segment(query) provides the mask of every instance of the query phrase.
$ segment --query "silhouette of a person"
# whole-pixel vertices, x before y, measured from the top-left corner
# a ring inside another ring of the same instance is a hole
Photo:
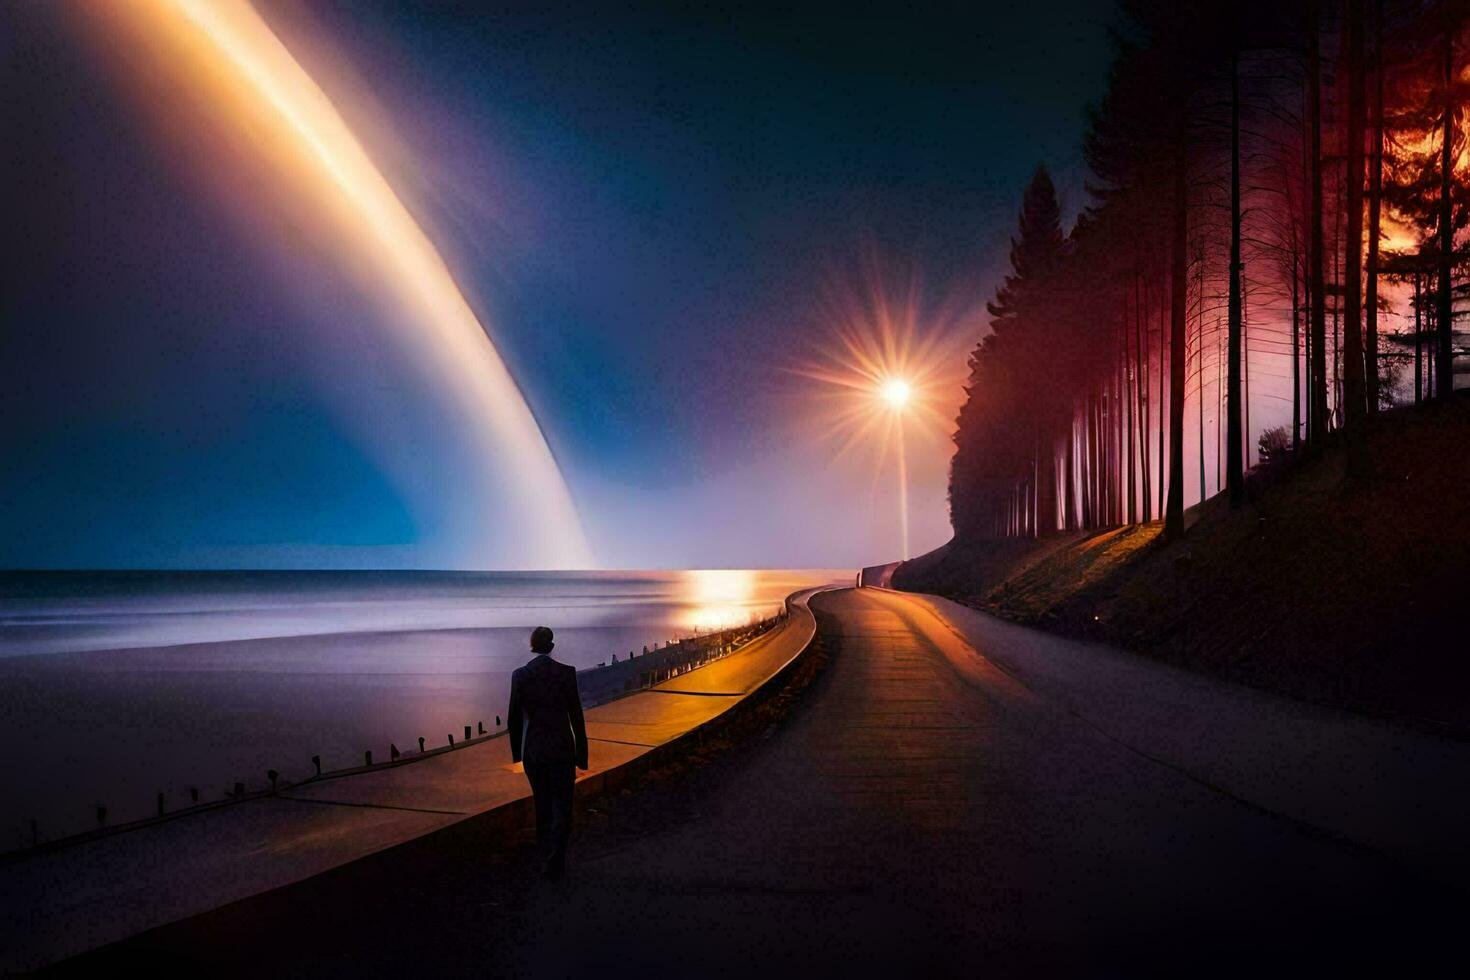
[[[588,769],[588,747],[583,712],[577,686],[575,668],[552,659],[550,654],[554,646],[552,629],[541,625],[531,632],[532,660],[513,672],[507,721],[513,762],[524,762],[524,770],[532,789],[535,804],[538,846],[544,855],[543,876],[554,878],[562,876],[571,824],[575,769]]]

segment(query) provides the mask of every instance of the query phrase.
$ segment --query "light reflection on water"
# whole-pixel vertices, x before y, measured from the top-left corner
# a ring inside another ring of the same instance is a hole
[[[844,571],[692,570],[675,571],[503,573],[399,572],[243,573],[0,573],[0,656],[166,647],[175,645],[334,634],[528,627],[545,623],[559,629],[643,629],[649,642],[739,625],[770,614],[792,590],[847,577]]]
[[[772,614],[792,590],[851,579],[848,572],[713,570],[573,573],[0,573],[0,729],[7,733],[9,792],[0,797],[0,851],[18,846],[32,817],[48,836],[87,828],[93,802],[105,801],[115,821],[148,814],[158,790],[178,801],[196,784],[211,798],[236,780],[259,782],[268,767],[290,778],[308,773],[310,756],[319,753],[328,769],[360,762],[365,748],[385,754],[389,740],[410,747],[421,734],[441,745],[446,733],[505,712],[509,672],[527,659],[528,629],[544,623],[556,630],[556,658],[583,668],[676,638],[737,625]]]
[[[768,601],[760,588],[760,571],[733,570],[694,570],[686,572],[681,584],[691,603],[686,614],[687,629],[696,632],[710,632],[746,624],[765,615]]]

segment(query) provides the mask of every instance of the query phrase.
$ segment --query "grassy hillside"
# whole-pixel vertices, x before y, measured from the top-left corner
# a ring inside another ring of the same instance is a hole
[[[1385,413],[1377,419],[1370,441],[1375,477],[1361,486],[1345,481],[1343,451],[1336,447],[1285,472],[1253,474],[1248,502],[1234,512],[1218,497],[1193,510],[1185,540],[1165,546],[1158,523],[1036,542],[955,542],[898,569],[898,587],[942,593],[1018,621],[1091,638],[1290,695],[1470,733],[1470,472],[1470,396],[1452,402]]]

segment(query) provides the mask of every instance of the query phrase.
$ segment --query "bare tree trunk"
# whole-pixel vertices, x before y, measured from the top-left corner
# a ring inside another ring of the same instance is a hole
[[[1107,523],[1108,516],[1107,503],[1107,468],[1108,462],[1104,416],[1107,395],[1105,382],[1100,381],[1097,385],[1094,426],[1094,447],[1096,458],[1096,505],[1094,511],[1094,526],[1101,527]]]
[[[1378,313],[1378,288],[1383,150],[1384,146],[1382,28],[1383,0],[1374,0],[1373,26],[1374,38],[1374,92],[1371,112],[1372,140],[1369,180],[1368,234],[1366,312],[1366,340],[1365,363],[1367,408],[1370,413],[1378,412],[1380,399]]]
[[[1198,438],[1199,492],[1201,504],[1207,497],[1203,411],[1205,398],[1204,385],[1205,361],[1205,343],[1203,293],[1203,262],[1199,261],[1196,272],[1197,293],[1200,298],[1200,311],[1197,321],[1197,343],[1196,348],[1198,396],[1197,400]]]
[[[1228,351],[1226,404],[1227,422],[1226,447],[1226,477],[1231,507],[1238,507],[1244,500],[1244,472],[1242,455],[1241,380],[1241,336],[1242,314],[1241,279],[1241,220],[1238,51],[1232,50],[1231,61],[1231,225],[1228,312]]]
[[[1216,461],[1216,494],[1223,491],[1223,462],[1224,450],[1222,430],[1223,410],[1223,395],[1224,381],[1222,372],[1225,358],[1223,336],[1217,314],[1215,330],[1217,354],[1216,401],[1215,431],[1217,444]]]
[[[1170,392],[1169,403],[1170,425],[1169,487],[1165,515],[1165,538],[1178,541],[1184,535],[1183,498],[1183,418],[1185,373],[1184,364],[1186,319],[1187,271],[1186,251],[1188,243],[1187,153],[1184,127],[1180,125],[1176,138],[1173,180],[1173,230],[1171,246],[1170,307]]]
[[[1414,384],[1414,398],[1416,406],[1422,402],[1423,390],[1422,340],[1423,336],[1422,317],[1422,292],[1421,287],[1422,281],[1420,272],[1416,270],[1414,274],[1414,309],[1415,321],[1414,354],[1415,377]]]
[[[1086,517],[1087,527],[1092,528],[1100,526],[1102,510],[1101,477],[1102,472],[1101,459],[1100,425],[1101,401],[1100,386],[1094,386],[1089,395],[1090,409],[1088,422],[1089,426],[1090,462],[1088,511]]]
[[[1313,383],[1313,375],[1312,366],[1313,360],[1310,323],[1311,313],[1314,306],[1313,298],[1310,294],[1310,278],[1309,275],[1305,289],[1307,302],[1304,311],[1307,329],[1303,331],[1303,355],[1307,408],[1304,414],[1304,441],[1309,448],[1313,443],[1314,437],[1311,407],[1311,394]]]
[[[1137,409],[1142,509],[1142,519],[1145,523],[1151,520],[1151,501],[1149,472],[1148,409],[1147,389],[1148,385],[1146,370],[1148,362],[1146,346],[1147,333],[1143,328],[1147,295],[1144,278],[1140,273],[1139,282],[1139,301],[1135,310],[1135,388]]]
[[[1444,54],[1443,69],[1442,147],[1441,152],[1439,217],[1439,272],[1437,312],[1437,354],[1435,368],[1437,379],[1437,396],[1445,400],[1452,394],[1454,385],[1452,345],[1453,315],[1452,286],[1453,252],[1453,211],[1451,195],[1453,168],[1454,65],[1453,32],[1447,29],[1443,33]]]
[[[1111,381],[1101,378],[1098,387],[1098,396],[1096,414],[1096,448],[1098,464],[1097,478],[1097,505],[1095,513],[1096,527],[1106,527],[1111,521],[1110,474],[1111,463],[1109,423],[1109,392]]]
[[[1243,260],[1241,266],[1241,334],[1242,354],[1241,361],[1243,436],[1242,449],[1245,469],[1248,471],[1252,465],[1251,418],[1250,370],[1251,366],[1249,338],[1250,311],[1249,304],[1249,281]]]
[[[1426,297],[1426,320],[1424,329],[1426,334],[1432,342],[1425,357],[1425,398],[1433,398],[1437,389],[1436,372],[1437,346],[1437,339],[1436,326],[1434,320],[1433,308],[1428,306]]]
[[[1127,309],[1125,298],[1125,317],[1121,325],[1122,359],[1120,363],[1124,402],[1124,420],[1126,429],[1127,477],[1126,481],[1127,495],[1127,523],[1137,523],[1137,508],[1136,503],[1137,485],[1136,446],[1135,435],[1137,378],[1133,377],[1130,385],[1131,366],[1129,362],[1129,323],[1126,315]],[[1134,276],[1135,299],[1134,321],[1136,325],[1138,277]]]
[[[1158,463],[1156,472],[1158,485],[1158,512],[1161,517],[1165,509],[1165,407],[1166,403],[1165,392],[1165,349],[1166,345],[1165,312],[1161,294],[1158,306],[1158,325],[1159,347],[1158,374],[1158,402],[1156,411],[1157,425]]]
[[[1039,420],[1033,416],[1033,452],[1031,465],[1032,487],[1032,497],[1031,504],[1033,508],[1032,537],[1038,537],[1040,533],[1040,523],[1041,509],[1040,505],[1041,491],[1041,484],[1044,479]]]
[[[1062,506],[1064,530],[1070,532],[1076,529],[1077,525],[1076,503],[1074,495],[1074,486],[1076,467],[1075,456],[1077,449],[1076,429],[1077,425],[1075,403],[1069,412],[1068,419],[1068,426],[1063,473],[1063,499]]]
[[[1309,222],[1311,277],[1310,291],[1312,300],[1310,345],[1311,357],[1309,412],[1309,448],[1319,447],[1327,434],[1327,392],[1325,300],[1322,196],[1321,139],[1320,3],[1314,2],[1312,8],[1308,67],[1311,117],[1310,184]]]
[[[1091,436],[1092,408],[1092,394],[1090,386],[1084,395],[1083,404],[1080,462],[1081,466],[1080,484],[1081,528],[1090,528],[1092,520],[1092,459]]]
[[[1028,502],[1030,526],[1030,536],[1034,539],[1040,536],[1040,511],[1041,483],[1043,476],[1041,472],[1039,446],[1033,462],[1028,494]]]
[[[1341,299],[1334,307],[1332,313],[1332,364],[1331,407],[1330,420],[1333,426],[1340,429],[1343,423],[1344,399],[1342,365],[1342,319],[1345,313],[1344,303]],[[1334,189],[1335,208],[1333,216],[1334,222],[1332,245],[1332,260],[1333,280],[1339,287],[1339,296],[1343,296],[1343,237],[1340,233],[1345,208],[1343,197],[1346,180],[1336,179]]]
[[[1123,461],[1124,445],[1123,439],[1124,435],[1122,405],[1121,364],[1114,370],[1113,389],[1110,405],[1112,416],[1110,447],[1112,463],[1112,486],[1111,495],[1113,506],[1112,522],[1115,526],[1123,524],[1125,519],[1125,477]]]
[[[1036,456],[1037,478],[1037,537],[1049,535],[1057,531],[1058,490],[1057,463],[1054,438],[1049,424],[1044,426],[1038,426]]]
[[[1094,386],[1093,396],[1092,439],[1093,469],[1093,494],[1090,518],[1090,526],[1094,528],[1101,527],[1104,522],[1104,487],[1102,414],[1103,410],[1103,389],[1100,383]]]
[[[1114,523],[1120,526],[1127,522],[1127,490],[1126,447],[1126,417],[1124,409],[1126,401],[1121,359],[1115,378],[1114,404],[1115,408],[1115,504],[1116,510]]]
[[[1298,275],[1298,252],[1292,251],[1292,288],[1291,337],[1293,394],[1292,399],[1292,448],[1294,453],[1300,449],[1301,424],[1300,325],[1301,308],[1299,294],[1300,281]]]
[[[1115,337],[1115,351],[1113,371],[1111,407],[1113,464],[1114,470],[1114,487],[1113,498],[1114,506],[1113,523],[1117,525],[1126,522],[1126,473],[1123,458],[1126,449],[1125,430],[1122,366],[1123,356],[1119,338]]]
[[[1311,243],[1309,234],[1298,238],[1298,230],[1294,225],[1292,235],[1294,244],[1293,273],[1294,304],[1298,281],[1301,288],[1301,304],[1293,322],[1293,376],[1294,380],[1293,403],[1293,450],[1299,452],[1303,441],[1311,443],[1310,409],[1303,414],[1303,374],[1307,387],[1311,385],[1309,327],[1306,321],[1315,301],[1312,293],[1310,267],[1312,260],[1310,251]],[[1311,123],[1308,107],[1307,84],[1303,86],[1301,123],[1302,167],[1303,190],[1310,196],[1309,186],[1312,180],[1312,169],[1309,157],[1311,142],[1308,128]],[[1308,202],[1303,202],[1303,225],[1310,219]]]
[[[1362,338],[1363,327],[1362,282],[1365,81],[1364,76],[1363,0],[1348,0],[1348,72],[1346,214],[1346,245],[1344,263],[1344,345],[1343,356],[1345,380],[1344,427],[1348,450],[1348,474],[1356,478],[1366,477],[1368,468],[1366,432],[1366,393]]]

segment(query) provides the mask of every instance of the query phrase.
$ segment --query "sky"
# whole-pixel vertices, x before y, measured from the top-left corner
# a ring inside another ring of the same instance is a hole
[[[908,344],[930,351],[934,417],[905,422],[909,551],[919,553],[949,538],[944,484],[966,353],[984,331],[983,303],[999,281],[1023,186],[1039,163],[1052,169],[1069,211],[1082,203],[1080,149],[1085,107],[1105,84],[1110,5],[1080,2],[841,13],[603,5],[510,11],[468,2],[303,4],[257,0],[257,13],[335,108],[437,252],[525,398],[574,502],[592,562],[604,567],[847,567],[901,557],[899,472],[893,446],[843,428],[851,398],[805,368],[837,361],[836,329],[866,329],[884,303],[910,313]],[[545,475],[485,434],[424,348],[437,342],[377,290],[326,206],[295,185],[259,121],[221,108],[210,79],[177,75],[168,48],[86,3],[6,5],[0,12],[5,256],[0,291],[0,567],[542,567],[556,553],[515,501],[553,491]]]

